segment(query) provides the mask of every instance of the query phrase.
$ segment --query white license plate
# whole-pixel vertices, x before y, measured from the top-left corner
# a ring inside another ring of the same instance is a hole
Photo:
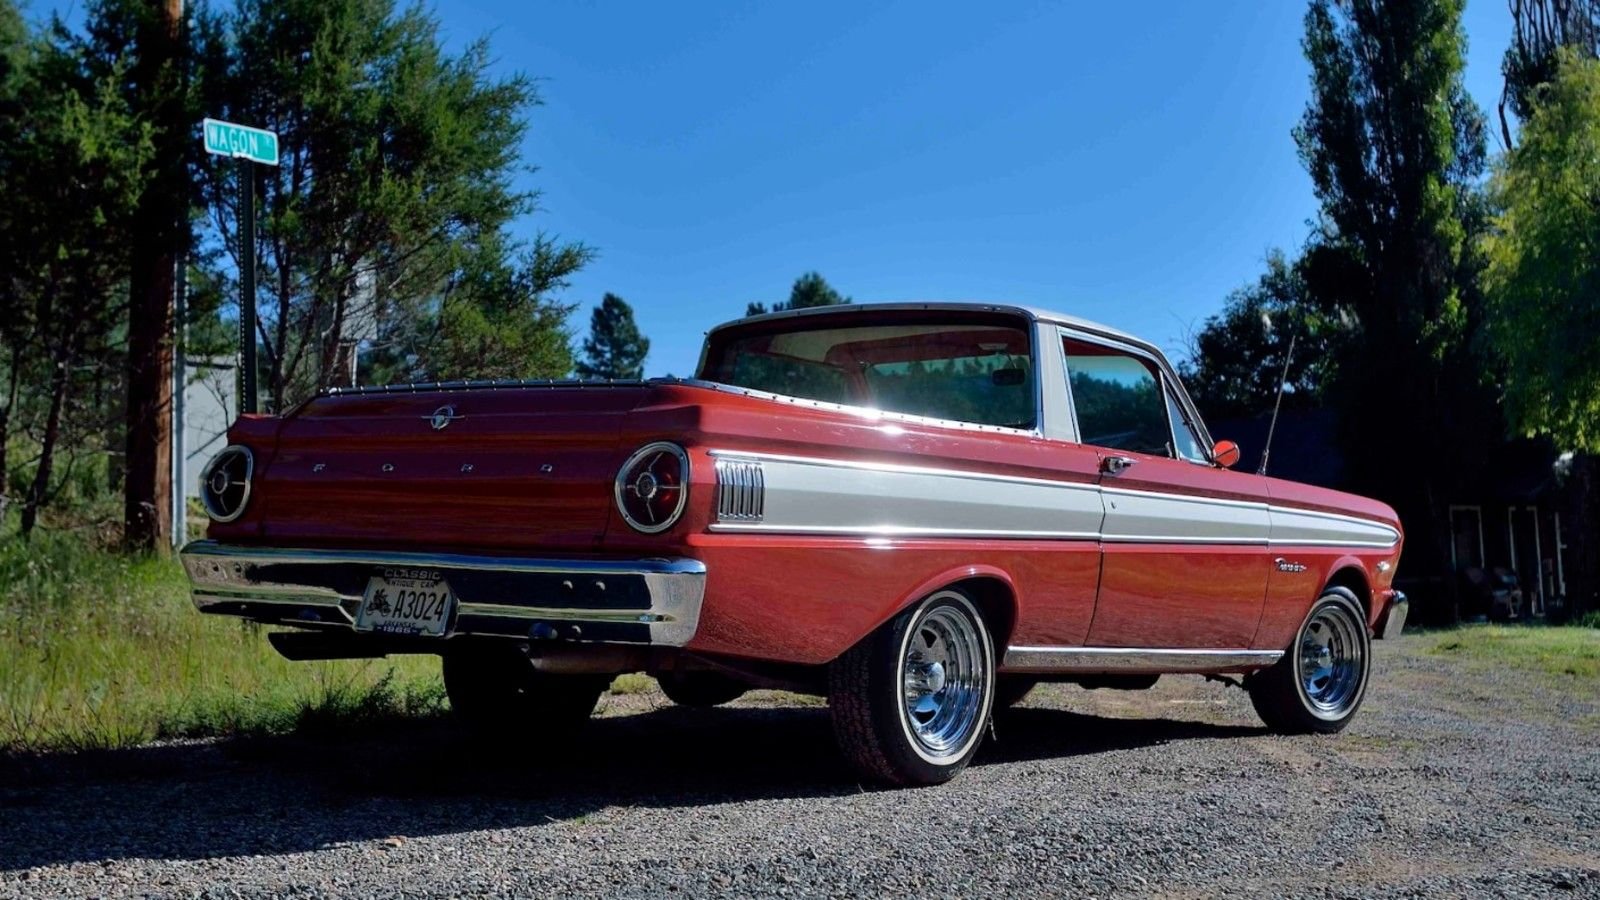
[[[423,572],[416,576],[393,570],[387,570],[369,580],[356,621],[356,630],[407,635],[442,636],[448,627],[455,600],[445,581],[433,573]]]

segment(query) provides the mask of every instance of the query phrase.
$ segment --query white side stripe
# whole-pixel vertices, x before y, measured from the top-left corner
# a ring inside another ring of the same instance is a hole
[[[1111,543],[1175,543],[1212,545],[1393,547],[1399,532],[1381,521],[1252,501],[1218,499],[1073,482],[899,464],[885,464],[712,449],[719,463],[752,463],[759,469],[763,496],[747,501],[761,504],[762,518],[721,517],[709,527],[718,532],[897,537],[1102,540]]]

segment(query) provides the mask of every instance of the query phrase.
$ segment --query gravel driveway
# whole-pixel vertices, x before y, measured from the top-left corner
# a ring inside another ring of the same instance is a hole
[[[954,784],[928,790],[870,791],[860,789],[835,756],[825,710],[785,695],[754,694],[732,709],[679,710],[654,693],[613,697],[580,746],[543,763],[515,751],[485,759],[466,750],[442,722],[417,722],[382,734],[159,747],[0,773],[0,896],[102,895],[301,896],[478,895],[1005,895],[1600,896],[1600,703],[1590,682],[1484,669],[1426,654],[1429,638],[1377,643],[1376,680],[1361,714],[1343,736],[1280,738],[1264,733],[1243,692],[1190,677],[1167,677],[1152,691],[1127,693],[1049,686],[997,723],[998,737]]]

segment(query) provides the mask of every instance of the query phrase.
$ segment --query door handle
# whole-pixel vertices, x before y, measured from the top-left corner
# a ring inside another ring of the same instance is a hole
[[[1112,475],[1119,475],[1138,461],[1134,458],[1126,456],[1115,455],[1105,457],[1101,463],[1101,469],[1104,473]]]

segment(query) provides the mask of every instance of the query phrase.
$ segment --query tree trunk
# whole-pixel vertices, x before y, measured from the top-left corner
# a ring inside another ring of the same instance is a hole
[[[47,496],[56,445],[58,441],[70,377],[72,354],[64,348],[57,355],[51,376],[50,403],[39,459],[33,481],[26,497],[21,519],[21,535],[26,539],[36,525],[39,509]]]
[[[9,442],[11,418],[16,407],[20,393],[21,371],[23,352],[19,341],[12,349],[10,367],[8,372],[9,382],[5,408],[0,410],[0,524],[3,524],[10,505],[9,484]]]
[[[1563,535],[1572,551],[1569,559],[1563,559],[1568,591],[1567,601],[1569,614],[1576,618],[1600,609],[1600,527],[1600,467],[1600,457],[1582,452],[1573,461],[1573,478],[1575,483],[1571,489],[1572,501],[1569,506],[1575,513],[1570,524],[1563,520]]]
[[[173,311],[176,265],[184,242],[189,188],[186,161],[190,130],[186,127],[181,74],[183,0],[149,0],[153,6],[139,30],[134,79],[149,104],[150,119],[156,124],[154,168],[138,202],[130,279],[127,401],[126,414],[125,541],[131,548],[149,550],[160,546],[171,531],[171,474]]]

